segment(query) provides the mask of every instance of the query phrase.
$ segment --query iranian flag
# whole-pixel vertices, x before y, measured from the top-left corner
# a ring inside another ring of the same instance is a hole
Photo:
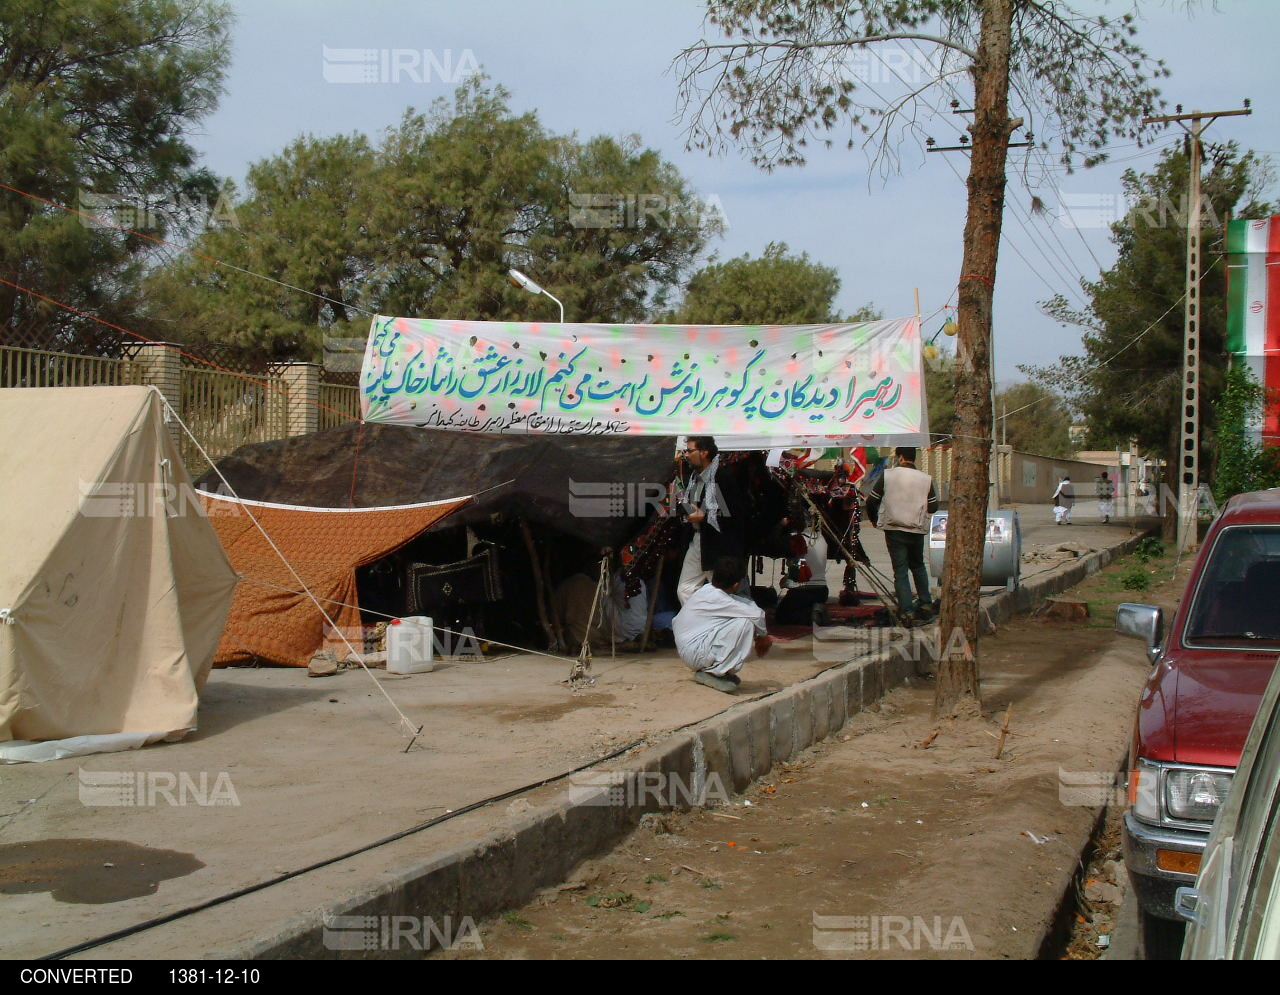
[[[1280,390],[1280,215],[1262,220],[1234,220],[1229,222],[1227,235],[1228,289],[1227,350],[1246,363],[1263,386],[1272,390]],[[1270,405],[1261,426],[1262,439],[1270,444],[1280,445],[1280,405]]]

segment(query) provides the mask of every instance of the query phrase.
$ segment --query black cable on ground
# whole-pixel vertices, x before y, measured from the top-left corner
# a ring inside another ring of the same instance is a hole
[[[147,930],[234,900],[402,839],[490,804],[537,789],[568,777],[625,753],[646,742],[640,739],[588,763],[529,785],[524,786],[472,803],[441,816],[352,850],[270,879],[174,912],[41,956],[38,960],[59,960]]]

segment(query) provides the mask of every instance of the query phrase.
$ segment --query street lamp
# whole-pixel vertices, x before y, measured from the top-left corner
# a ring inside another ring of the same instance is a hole
[[[565,323],[564,304],[557,298],[528,277],[516,269],[512,268],[508,270],[508,278],[513,285],[534,294],[543,294],[556,302],[560,309],[560,322]]]

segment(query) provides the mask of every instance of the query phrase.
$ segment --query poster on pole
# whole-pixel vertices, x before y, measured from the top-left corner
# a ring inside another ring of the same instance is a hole
[[[926,431],[919,322],[916,317],[857,323],[786,326],[618,325],[456,321],[379,316],[374,318],[361,369],[361,402],[364,421],[473,432],[535,434],[706,435],[767,441],[900,438],[913,441]]]

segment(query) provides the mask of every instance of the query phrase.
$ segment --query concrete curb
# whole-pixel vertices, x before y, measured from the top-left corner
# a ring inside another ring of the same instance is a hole
[[[578,863],[611,847],[634,828],[645,813],[739,792],[774,766],[838,731],[853,716],[920,671],[920,641],[906,641],[834,666],[812,678],[774,694],[740,703],[690,729],[677,731],[659,743],[614,764],[620,768],[578,779],[595,782],[566,788],[548,804],[505,821],[480,840],[440,852],[386,876],[325,909],[321,920],[314,914],[293,917],[271,935],[226,953],[233,959],[420,958],[423,951],[466,936],[466,925],[526,902],[539,890],[562,882]],[[1015,590],[982,599],[987,618],[995,625],[1036,608],[1044,599],[1071,587],[1134,548],[1143,536],[1133,536],[1116,546],[1089,554]],[[353,922],[333,923],[336,916],[374,917],[359,935],[370,939],[371,949],[330,949],[352,938]],[[387,945],[388,919],[397,916],[414,929],[412,942]],[[657,776],[691,790],[662,794]],[[421,927],[424,920],[441,927],[434,936]]]
[[[1016,615],[1025,614],[1037,607],[1045,599],[1074,586],[1120,557],[1131,553],[1146,534],[1140,534],[1127,538],[1115,546],[1096,551],[1064,565],[1011,591],[1006,591],[982,602],[991,621],[998,624]]]

